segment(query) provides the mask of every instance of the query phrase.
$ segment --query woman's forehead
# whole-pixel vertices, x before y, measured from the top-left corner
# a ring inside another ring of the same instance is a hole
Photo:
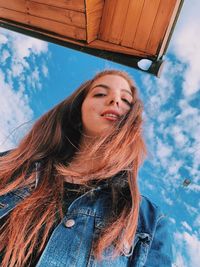
[[[113,89],[111,88],[125,89],[131,92],[131,89],[129,83],[126,79],[119,75],[113,74],[108,74],[106,75],[105,75],[96,79],[92,84],[90,89],[92,89],[99,86],[107,88],[106,87]]]

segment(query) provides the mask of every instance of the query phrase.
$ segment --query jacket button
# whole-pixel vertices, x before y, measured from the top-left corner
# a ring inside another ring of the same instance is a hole
[[[74,226],[75,222],[73,219],[70,219],[66,221],[65,226],[69,228],[73,226]]]

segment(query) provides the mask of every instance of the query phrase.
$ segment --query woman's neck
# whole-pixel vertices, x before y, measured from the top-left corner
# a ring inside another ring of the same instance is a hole
[[[83,134],[82,135],[79,148],[80,152],[87,150],[87,149],[93,145],[94,145],[95,141],[96,143],[97,137],[87,135]]]
[[[88,170],[95,167],[98,162],[98,160],[96,160],[93,158],[87,158],[86,155],[88,155],[88,152],[95,143],[97,139],[94,137],[89,136],[85,135],[82,135],[82,138],[80,143],[79,148],[69,166],[70,169],[73,168],[80,170]]]

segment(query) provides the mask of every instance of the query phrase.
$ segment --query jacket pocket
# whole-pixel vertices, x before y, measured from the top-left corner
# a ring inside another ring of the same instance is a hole
[[[124,267],[128,267],[129,265],[129,257],[123,254],[124,255],[119,255],[119,256],[113,259],[112,260],[112,256],[114,251],[114,245],[111,245],[104,250],[103,252],[101,261],[97,261],[94,256],[94,247],[95,243],[99,237],[101,233],[102,230],[107,227],[107,221],[104,219],[106,218],[99,217],[95,217],[94,231],[93,235],[92,248],[90,254],[87,267],[119,267],[117,266]]]

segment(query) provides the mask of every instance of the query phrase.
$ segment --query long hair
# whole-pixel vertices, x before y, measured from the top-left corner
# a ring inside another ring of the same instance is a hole
[[[115,245],[112,259],[125,251],[125,247],[131,247],[137,226],[139,209],[140,197],[137,181],[138,170],[146,154],[146,149],[142,134],[142,114],[143,108],[133,81],[126,72],[115,70],[106,70],[99,73],[92,79],[87,81],[83,84],[67,98],[37,120],[30,131],[21,141],[17,147],[0,159],[0,196],[18,188],[31,187],[31,194],[18,204],[16,208],[11,212],[1,229],[0,238],[0,252],[3,256],[2,267],[27,266],[32,254],[36,251],[36,257],[42,252],[57,220],[61,220],[64,216],[62,206],[64,191],[64,181],[66,177],[72,177],[74,182],[87,186],[92,181],[100,181],[121,173],[127,178],[126,186],[122,189],[122,183],[111,183],[114,214],[95,242],[94,253],[96,259],[101,260],[103,251],[111,245]],[[84,159],[100,158],[98,166],[85,171],[71,171],[68,167],[75,154],[79,152],[79,147],[82,134],[81,127],[81,106],[94,81],[102,76],[111,74],[121,76],[127,81],[131,89],[133,97],[133,104],[127,115],[123,117],[107,135],[102,135],[84,155]],[[35,189],[34,185],[36,172],[34,167],[37,162],[41,163],[39,183]]]

